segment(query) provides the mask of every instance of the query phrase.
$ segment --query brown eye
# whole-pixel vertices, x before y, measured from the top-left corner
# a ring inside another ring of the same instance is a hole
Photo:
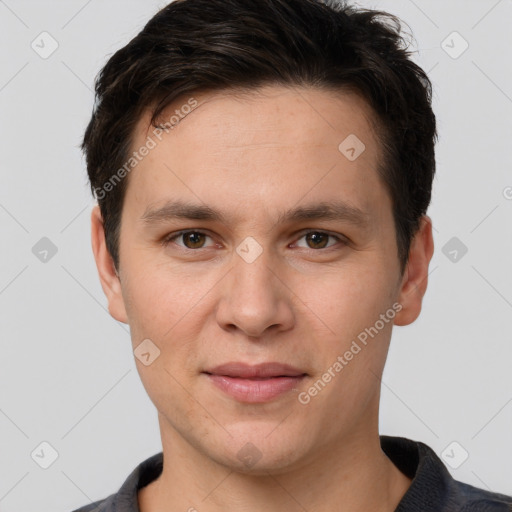
[[[206,234],[200,231],[194,231],[190,230],[188,231],[184,231],[170,235],[163,240],[162,242],[164,246],[168,246],[173,243],[184,249],[195,249],[208,248],[209,246],[205,245],[206,239],[212,238]]]
[[[198,232],[188,232],[181,235],[183,242],[187,248],[194,249],[201,248],[204,243],[206,235],[202,233]]]
[[[334,248],[334,246],[339,246],[340,249],[346,245],[347,241],[343,235],[335,235],[328,232],[313,230],[311,230],[304,233],[294,245],[301,248],[318,250]]]
[[[311,232],[306,235],[306,240],[309,247],[315,249],[322,248],[326,247],[330,236],[326,233],[318,232]]]

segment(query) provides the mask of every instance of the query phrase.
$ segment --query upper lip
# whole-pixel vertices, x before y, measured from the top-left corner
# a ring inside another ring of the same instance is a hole
[[[305,372],[289,365],[276,362],[270,362],[253,365],[240,362],[229,362],[205,371],[205,373],[230,377],[247,378],[265,378],[285,376],[294,377],[306,375]]]

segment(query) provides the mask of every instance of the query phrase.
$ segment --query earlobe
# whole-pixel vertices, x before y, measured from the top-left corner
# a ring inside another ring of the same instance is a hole
[[[428,267],[433,254],[434,247],[432,231],[432,221],[428,216],[424,215],[421,219],[419,228],[411,242],[408,261],[402,281],[398,300],[402,306],[402,310],[396,314],[395,321],[395,325],[408,325],[415,321],[421,312],[422,300],[427,288],[428,280]]]
[[[110,254],[107,249],[102,216],[98,205],[95,205],[91,213],[91,239],[93,252],[101,284],[103,290],[108,300],[108,310],[112,317],[121,322],[128,323],[126,311],[119,277]]]

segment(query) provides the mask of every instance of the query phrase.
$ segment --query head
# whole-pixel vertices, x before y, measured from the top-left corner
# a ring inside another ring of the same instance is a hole
[[[278,470],[302,464],[340,439],[376,428],[380,378],[384,365],[393,325],[407,325],[419,315],[433,249],[430,221],[426,215],[434,172],[435,118],[431,108],[431,85],[425,73],[412,62],[397,19],[384,13],[356,9],[339,3],[302,0],[177,0],[156,14],[130,43],[113,55],[102,70],[96,84],[97,103],[83,141],[91,187],[100,204],[92,214],[93,248],[110,312],[117,319],[130,324],[133,347],[150,347],[152,364],[137,363],[143,383],[160,414],[161,427],[215,461],[248,470],[238,452],[250,442],[262,457],[251,471]],[[258,401],[227,393],[211,380],[214,367],[232,361],[253,365],[268,362],[290,363],[300,373],[289,390]]]

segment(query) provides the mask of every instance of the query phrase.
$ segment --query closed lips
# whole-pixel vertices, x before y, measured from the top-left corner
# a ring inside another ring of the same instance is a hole
[[[256,380],[261,380],[282,377],[299,377],[307,375],[305,372],[289,365],[276,362],[263,363],[256,365],[249,365],[245,363],[235,362],[230,362],[215,367],[204,372],[208,374],[236,378]]]

